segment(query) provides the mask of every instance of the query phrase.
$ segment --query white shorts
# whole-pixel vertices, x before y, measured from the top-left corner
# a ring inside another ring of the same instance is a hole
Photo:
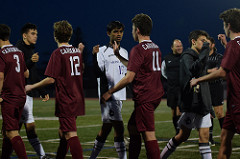
[[[26,102],[24,106],[24,107],[20,121],[20,123],[32,123],[34,122],[33,111],[33,98],[27,95],[26,98]]]
[[[208,115],[203,116],[195,113],[189,112],[183,112],[178,122],[180,128],[183,125],[188,128],[190,129],[197,128],[208,128],[212,126],[211,120],[210,117],[210,113],[206,114]]]
[[[122,110],[122,101],[117,100],[117,101],[115,100],[113,101],[109,101],[104,104],[101,104],[102,121],[105,123],[109,123],[112,121],[110,120],[122,121],[121,108]]]

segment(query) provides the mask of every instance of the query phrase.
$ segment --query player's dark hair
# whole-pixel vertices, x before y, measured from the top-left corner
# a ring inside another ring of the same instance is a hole
[[[175,41],[180,41],[180,42],[182,41],[178,39],[174,39],[172,42],[171,48],[173,48],[173,46]]]
[[[215,41],[213,37],[208,37],[208,38],[212,44],[215,44]],[[216,47],[214,47],[214,50],[217,51]]]
[[[113,29],[118,29],[122,28],[124,30],[125,27],[124,24],[123,24],[119,21],[114,21],[110,22],[107,26],[107,32],[111,32]]]
[[[29,33],[28,32],[30,29],[35,30],[37,30],[37,26],[34,24],[30,23],[26,23],[21,29],[21,35],[25,33]]]
[[[189,38],[189,42],[191,47],[192,45],[192,40],[193,38],[196,42],[197,40],[200,36],[206,36],[206,38],[209,38],[209,36],[207,32],[203,30],[195,30],[191,32],[190,31]]]
[[[10,40],[9,39],[11,31],[10,27],[5,24],[0,24],[0,39],[4,41]]]
[[[236,33],[239,33],[240,31],[240,9],[236,8],[232,8],[232,9],[227,10],[221,13],[219,17],[224,21],[226,25],[230,24],[230,30],[231,30]]]
[[[69,42],[70,39],[72,35],[73,31],[71,24],[68,21],[64,20],[63,21],[55,22],[54,25],[54,36],[59,43]]]
[[[142,13],[141,14],[137,14],[132,20],[132,22],[135,26],[135,27],[139,29],[141,35],[146,36],[150,36],[150,34],[152,30],[152,26],[153,26],[151,18],[147,15]]]

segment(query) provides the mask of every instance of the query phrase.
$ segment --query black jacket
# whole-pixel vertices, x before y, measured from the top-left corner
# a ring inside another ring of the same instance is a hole
[[[40,76],[39,71],[36,66],[36,63],[32,62],[31,58],[34,53],[35,46],[33,45],[26,45],[24,41],[23,40],[19,40],[16,45],[16,47],[22,51],[24,55],[24,59],[27,67],[29,71],[29,78],[26,79],[26,84],[33,84],[40,81],[41,80]],[[41,95],[43,97],[47,94],[45,90],[46,89],[41,88],[39,89],[33,90],[27,93],[27,95],[33,97],[33,96],[37,96]]]
[[[198,93],[193,89],[195,88],[190,88],[190,80],[193,78],[197,78],[199,77],[207,74],[206,69],[206,64],[209,53],[209,45],[208,43],[204,43],[204,44],[200,53],[201,54],[199,54],[192,49],[189,48],[182,53],[180,63],[180,78],[181,106],[181,110],[184,112],[193,112],[201,115],[205,115],[209,113],[211,109],[211,98],[209,89],[208,82],[203,82],[199,84],[200,86]]]

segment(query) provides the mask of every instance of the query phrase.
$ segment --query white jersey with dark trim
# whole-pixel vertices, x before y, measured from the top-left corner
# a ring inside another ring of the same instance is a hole
[[[108,83],[108,87],[109,89],[115,85],[124,77],[127,72],[127,67],[123,65],[120,61],[114,54],[113,48],[111,47],[103,46],[99,48],[99,52],[97,54],[97,59],[98,65],[102,72],[106,71],[105,72],[105,73]],[[124,88],[114,93],[112,97],[113,100],[126,100],[126,88]],[[121,46],[119,52],[121,56],[127,60],[128,60],[128,52],[123,48]],[[100,82],[98,79],[98,90],[100,96]]]

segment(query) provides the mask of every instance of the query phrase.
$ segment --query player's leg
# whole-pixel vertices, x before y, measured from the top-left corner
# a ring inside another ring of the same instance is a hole
[[[104,123],[103,122],[102,127],[97,136],[95,140],[92,152],[89,159],[95,159],[98,155],[102,149],[108,136],[112,129],[112,123]]]
[[[124,141],[124,126],[121,113],[122,103],[122,101],[112,101],[110,102],[109,103],[109,107],[111,111],[111,112],[110,116],[109,116],[114,129],[114,145],[120,159],[126,159],[127,157],[126,151],[126,147]]]
[[[141,132],[144,140],[146,151],[147,157],[150,159],[160,159],[160,152],[159,148],[155,134],[154,117],[154,112],[155,110],[158,106],[161,100],[160,99],[147,103],[146,103],[139,105],[135,108],[136,112],[136,118],[135,118],[138,131]]]
[[[40,158],[40,159],[44,157],[46,155],[44,150],[40,142],[35,130],[35,124],[33,114],[33,98],[29,96],[27,96],[25,105],[24,106],[24,107],[21,118],[20,123],[24,123],[24,124],[26,131],[26,132],[29,142],[37,154]]]
[[[195,120],[196,126],[197,129],[198,127],[199,135],[199,150],[202,157],[202,159],[212,159],[211,149],[209,143],[209,127],[211,127],[211,120],[210,113],[204,116],[197,116]]]
[[[57,152],[56,159],[64,159],[68,151],[69,147],[69,146],[65,137],[60,129],[59,130],[59,135],[60,141],[59,146]]]
[[[187,140],[190,135],[192,129],[194,125],[194,121],[195,115],[194,113],[188,113],[184,112],[181,116],[178,123],[180,127],[180,131],[179,132],[176,136],[169,140],[169,141],[162,151],[160,157],[162,158],[160,159],[165,159],[169,157],[176,149],[181,143]]]
[[[79,139],[77,135],[76,120],[76,118],[74,117],[60,117],[59,119],[60,125],[60,129],[62,133],[67,141],[67,145],[69,145],[70,151],[73,159],[83,159],[83,152]]]
[[[232,139],[235,133],[234,132],[223,128],[221,132],[221,145],[219,150],[218,159],[229,159],[231,155],[232,149]]]
[[[114,141],[114,145],[120,159],[127,159],[126,147],[124,141],[124,126],[123,121],[112,121],[113,126],[115,131]]]
[[[142,142],[141,139],[141,135],[139,131],[137,129],[135,118],[136,114],[135,110],[134,110],[128,122],[128,130],[130,139],[129,144],[129,159],[137,159],[139,156],[141,150],[141,146]]]
[[[1,159],[9,159],[11,154],[12,154],[13,149],[12,146],[11,141],[6,135],[6,133],[3,127],[2,130],[2,134],[3,138],[2,149]]]
[[[110,111],[111,111],[110,108],[111,103],[109,102],[104,103],[106,104],[101,104],[101,109],[102,121],[103,123],[101,129],[98,134],[95,140],[92,152],[90,156],[90,159],[95,159],[98,155],[102,149],[108,136],[112,129],[112,124],[110,120],[109,121]]]
[[[212,126],[209,128],[209,144],[210,142],[211,146],[215,146],[215,141],[213,139],[213,130],[214,124],[213,120],[215,117],[215,113],[213,109],[211,109],[210,113],[210,117]]]
[[[222,127],[224,119],[224,112],[223,105],[219,105],[214,107],[214,111],[219,121],[220,128],[222,129]]]
[[[174,107],[170,108],[172,109],[172,119],[173,123],[176,133],[177,134],[178,134],[180,129],[178,125],[178,121],[181,115],[179,108],[179,106]]]

